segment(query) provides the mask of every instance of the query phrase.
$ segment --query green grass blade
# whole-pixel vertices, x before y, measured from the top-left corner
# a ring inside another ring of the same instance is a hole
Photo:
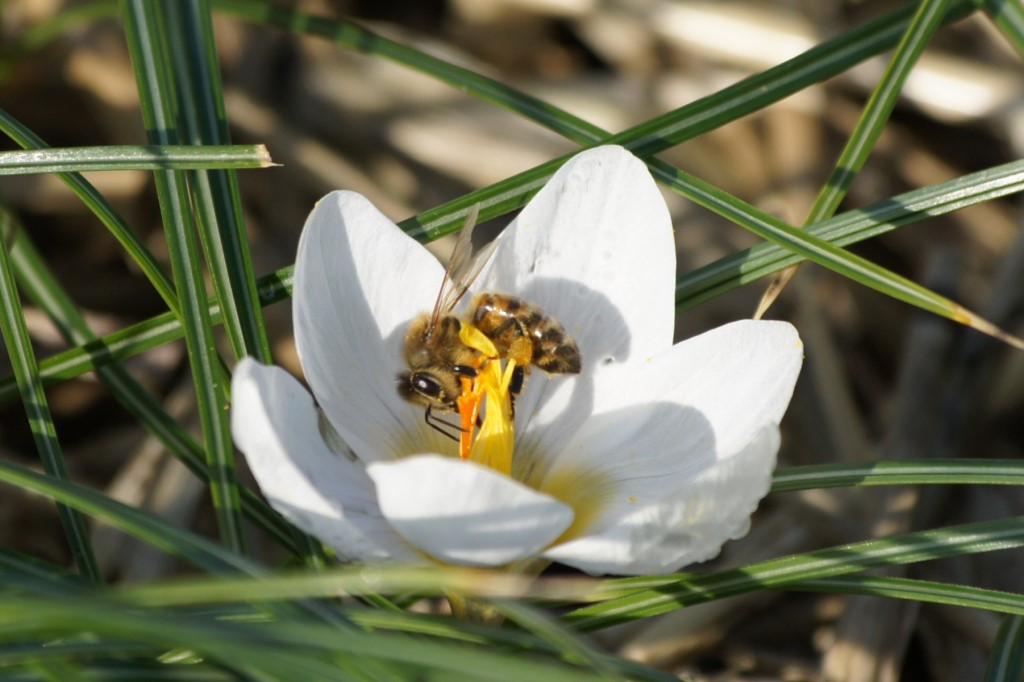
[[[808,51],[791,60],[690,105],[658,117],[616,135],[605,137],[604,142],[622,144],[643,158],[768,105],[786,95],[832,75],[829,68],[841,63],[841,70],[859,62],[893,39],[892,29],[904,26],[905,14],[894,13]],[[1010,335],[960,305],[882,267],[812,237],[806,238],[795,228],[698,179],[656,159],[646,159],[653,175],[686,197],[766,239],[882,293],[989,334],[1022,349],[1024,342]],[[411,234],[433,236],[455,230],[477,203],[481,221],[520,207],[571,155],[567,155],[445,204],[400,224]],[[240,4],[235,0],[219,0],[218,5],[238,14],[319,35],[377,54],[385,44],[389,56],[418,69],[406,52],[396,51],[395,45],[350,25],[249,3]],[[580,143],[593,143],[598,130],[580,121],[535,100],[517,96],[508,107],[520,113],[540,112],[550,125],[569,120],[573,125],[558,125],[558,132],[577,136]],[[461,85],[486,83],[483,79],[441,68],[426,59],[434,75]],[[970,3],[958,2],[952,12],[925,12],[924,28],[943,16],[948,22],[970,8]],[[510,90],[487,89],[487,96],[509,95]]]
[[[94,186],[77,173],[59,173],[58,177],[67,185],[100,220],[148,278],[170,310],[175,312],[179,311],[178,301],[172,283],[153,254]],[[48,148],[44,141],[6,112],[0,109],[0,130],[24,149],[43,150]]]
[[[544,102],[472,72],[454,66],[373,33],[354,24],[324,18],[248,0],[215,0],[215,6],[251,21],[272,24],[298,32],[319,36],[360,51],[382,56],[453,85],[470,94],[524,115],[579,143],[587,146],[602,143],[622,144],[640,156],[651,155],[747,115],[813,84],[834,76],[896,44],[914,12],[908,5],[822,44],[786,62],[642,124],[613,135]],[[480,220],[488,220],[520,208],[571,155],[565,156],[506,180],[440,205],[400,224],[414,237],[429,240],[457,231],[474,204],[480,203]],[[950,9],[945,21],[954,21],[972,10],[969,1],[959,0]],[[671,166],[662,165],[662,179],[672,184]]]
[[[6,590],[12,587],[17,590],[33,590],[52,595],[59,594],[78,594],[87,588],[90,584],[77,575],[69,572],[64,568],[35,557],[25,555],[8,548],[0,548],[0,580]]]
[[[1024,595],[974,587],[903,578],[895,578],[857,575],[836,577],[797,583],[786,588],[790,590],[851,594],[882,597],[974,608],[1006,614],[1024,615]]]
[[[1019,682],[1024,676],[1024,617],[1017,615],[1004,619],[997,634],[985,673],[984,682]]]
[[[1016,193],[1024,190],[1024,161],[1016,161],[903,194],[865,208],[853,210],[807,228],[808,232],[838,246],[847,246],[928,218],[946,214],[975,204]],[[802,257],[771,243],[764,243],[727,256],[682,276],[677,282],[676,301],[680,307],[690,307],[757,279],[803,261]]]
[[[209,482],[210,477],[201,446],[116,360],[108,356],[96,368],[97,375],[123,406],[176,457],[204,482]],[[25,229],[16,229],[11,259],[15,274],[26,295],[36,303],[54,322],[64,338],[74,344],[85,345],[94,343],[97,338],[68,295],[63,290],[32,243]],[[241,491],[242,509],[248,517],[291,551],[297,552],[295,530],[254,493],[244,487]],[[105,352],[102,346],[97,352]]]
[[[705,97],[613,136],[598,127],[540,100],[497,82],[381,36],[353,23],[329,19],[253,0],[214,0],[214,6],[249,21],[274,25],[296,32],[321,37],[350,48],[385,58],[431,76],[473,96],[509,109],[581,144],[611,143],[622,144],[641,157],[649,156],[760,109],[810,85],[827,79],[896,44],[912,16],[913,7],[901,8],[824,43],[786,62]],[[444,235],[459,228],[465,215],[464,208],[481,200],[475,198],[458,204],[459,213],[451,215],[445,210],[437,223],[432,215],[418,224],[418,228],[433,238],[439,229]],[[956,0],[946,18],[947,23],[961,18],[973,8],[968,0]],[[521,189],[529,193],[537,188],[526,183]],[[553,173],[560,163],[553,162],[546,172]],[[497,215],[481,211],[488,218]]]
[[[225,382],[216,350],[194,232],[190,198],[182,171],[157,171],[154,175],[180,306],[185,324],[185,338],[197,399],[211,481],[210,488],[222,540],[234,551],[243,552],[245,547],[233,448],[229,428]],[[139,91],[145,125],[151,142],[163,145],[178,142],[174,135],[176,105],[167,57],[165,29],[153,0],[124,0],[122,5],[126,37]]]
[[[1024,350],[1024,341],[1005,332],[964,307],[908,279],[890,271],[866,259],[846,251],[762,211],[704,181],[682,171],[674,169],[653,159],[648,163],[655,178],[664,179],[671,172],[674,181],[673,188],[697,203],[723,216],[759,236],[879,292],[941,316],[969,326]]]
[[[973,328],[1019,348],[1024,348],[1024,342],[1000,329],[966,308],[910,280],[788,224],[700,179],[656,159],[648,159],[647,163],[654,177],[666,184],[675,192],[720,215],[753,233],[792,252],[884,294]],[[564,163],[571,156],[565,156],[449,202],[399,224],[411,234],[430,234],[453,226],[446,216],[457,215],[460,221],[480,202],[480,220],[486,220],[503,211],[519,207],[518,189],[528,188],[531,192],[543,185],[549,176],[548,169],[553,164]],[[477,202],[466,203],[468,198]]]
[[[1007,519],[929,530],[851,544],[758,562],[739,568],[708,574],[690,574],[682,577],[644,578],[611,581],[608,586],[613,589],[636,588],[637,592],[599,604],[584,607],[566,615],[567,620],[579,629],[589,631],[640,618],[649,617],[699,603],[767,588],[781,588],[796,582],[858,572],[875,567],[917,562],[951,556],[1024,546],[1024,516]]]
[[[383,36],[355,23],[311,14],[282,6],[256,0],[213,0],[213,7],[249,22],[274,26],[298,33],[322,38],[342,46],[384,58],[430,76],[466,92],[477,98],[508,109],[582,144],[596,142],[609,135],[605,131],[548,103],[489,78]]]
[[[762,76],[788,69],[793,72],[789,80],[826,77],[888,46],[898,38],[910,15],[906,8],[823,45],[773,70],[766,71]],[[512,210],[524,202],[526,193],[542,185],[547,176],[542,167],[541,172],[531,171],[531,177],[512,179],[427,212],[405,223],[406,228],[422,237],[426,235],[437,236],[460,225],[466,209],[485,193],[495,197],[503,197],[505,201],[493,203],[502,210]],[[239,3],[228,0],[219,4],[253,19],[266,18],[285,26],[293,25],[308,32],[328,36],[338,36],[338,41],[373,46],[379,43],[388,46],[388,41],[351,26],[270,7],[259,3]],[[774,86],[772,81],[755,80],[742,82],[722,93],[715,102],[696,101],[693,106],[694,110],[719,108],[726,111],[735,109],[735,102],[760,87]],[[947,18],[951,20],[962,14],[969,6],[958,2]],[[495,83],[496,97],[509,99],[505,91],[514,92]],[[290,268],[280,271],[285,278],[290,275]],[[463,74],[452,66],[464,82]],[[484,217],[492,217],[501,211],[497,211]],[[829,53],[827,46],[832,46],[833,53]]]
[[[828,179],[816,198],[804,222],[804,226],[819,222],[833,215],[847,194],[852,183],[866,162],[875,144],[882,133],[896,104],[905,82],[946,13],[949,0],[923,0],[919,5],[905,33],[865,106]],[[778,297],[797,270],[797,266],[793,266],[773,279],[760,301],[755,317],[760,318]]]
[[[41,361],[40,374],[45,386],[56,384],[82,375],[108,363],[124,359],[180,338],[184,335],[183,328],[178,318],[173,313],[163,313],[147,320],[106,335],[95,341],[63,351]],[[281,301],[291,296],[293,272],[292,265],[258,279],[258,293],[262,307]],[[18,398],[17,384],[13,375],[0,379],[0,405]],[[207,303],[212,324],[220,323],[221,318],[219,304],[210,298]]]
[[[147,276],[172,312],[159,317],[157,328],[173,327],[178,333],[161,337],[142,328],[135,328],[141,334],[133,339],[129,334],[86,344],[87,355],[96,361],[91,368],[96,370],[110,361],[129,356],[130,352],[119,355],[118,351],[130,347],[140,350],[150,340],[155,340],[149,348],[182,335],[182,328],[178,319],[179,303],[170,280],[152,253],[96,189],[78,173],[61,173],[57,174],[97,216]],[[243,506],[261,526],[265,526],[274,535],[283,541],[284,533],[295,534],[294,530],[249,490],[241,492]],[[39,150],[47,148],[44,142],[7,113],[0,109],[0,129],[23,148]],[[201,467],[190,453],[202,454],[202,449],[197,450],[193,439],[189,439],[175,444],[168,442],[169,449],[182,457],[185,464],[204,480],[209,480],[209,470],[204,461]],[[73,350],[69,357],[52,358],[40,368],[44,384],[48,385],[65,370],[80,366],[79,361],[83,358]],[[9,400],[17,398],[17,383],[12,375],[3,385]],[[170,439],[175,438],[174,430],[163,429],[163,436]],[[311,547],[308,538],[301,536],[301,547]],[[64,378],[69,378],[76,373],[73,369],[71,374],[63,374]]]
[[[0,601],[0,640],[44,634],[59,641],[76,632],[89,631],[101,639],[113,638],[118,642],[141,642],[156,647],[194,651],[206,661],[212,661],[238,672],[242,679],[277,680],[361,680],[385,682],[417,679],[450,680],[565,682],[618,679],[535,653],[527,655],[494,647],[477,647],[396,633],[351,631],[342,633],[320,624],[288,622],[236,622],[214,619],[202,613],[155,612],[138,610],[105,598],[55,600],[33,596],[16,596]],[[360,669],[366,660],[382,664],[371,674]]]
[[[254,679],[293,679],[352,680],[323,658],[313,660],[308,650],[291,650],[266,642],[261,646],[256,646],[259,631],[244,634],[253,627],[244,624],[218,623],[196,616],[192,617],[169,613],[156,614],[132,612],[100,598],[57,601],[43,598],[11,597],[0,602],[0,639],[13,639],[3,631],[14,625],[17,612],[27,608],[31,615],[22,622],[24,635],[38,634],[56,639],[62,639],[80,632],[91,632],[98,637],[146,643],[154,647],[194,651],[235,672],[235,679],[252,679],[248,674],[259,675]]]
[[[40,374],[45,386],[71,379],[110,363],[128,358],[184,336],[183,328],[179,320],[169,312],[104,336],[97,340],[59,353],[40,362]],[[9,402],[18,396],[15,377],[11,376],[0,380],[0,402]],[[213,321],[219,321],[219,307],[214,304],[210,306]],[[286,297],[279,293],[279,301]]]
[[[173,526],[154,516],[118,502],[98,492],[65,480],[48,477],[12,463],[0,461],[0,481],[27,489],[52,498],[66,506],[103,521],[155,547],[186,560],[196,566],[213,573],[243,572],[252,575],[259,575],[259,569],[245,559],[206,539]]]
[[[618,678],[616,667],[610,664],[606,656],[583,641],[572,631],[549,614],[516,600],[498,600],[493,602],[495,607],[511,624],[535,636],[556,650],[560,658],[580,664],[604,673],[610,677]]]
[[[146,351],[183,336],[183,328],[177,317],[170,313],[165,313],[104,336],[97,340],[56,354],[40,362],[40,375],[45,387],[77,377],[106,365]],[[13,375],[0,380],[0,402],[10,402],[18,397],[17,384]],[[219,307],[213,305],[210,310],[219,312]]]
[[[67,644],[50,641],[40,641],[37,648],[27,651],[16,645],[0,649],[0,663],[5,669],[4,679],[10,682],[36,682],[41,678],[29,669],[32,661],[67,658],[72,661],[76,669],[87,682],[139,682],[238,682],[239,676],[209,664],[190,661],[182,663],[165,663],[154,660],[162,651],[150,645],[133,644],[106,641],[94,644],[82,643]],[[70,679],[56,678],[56,682],[71,682]],[[149,660],[138,660],[148,653]]]
[[[894,197],[873,206],[848,212],[809,228],[807,232],[842,246],[848,245],[930,217],[940,215],[988,200],[1024,190],[1024,161],[1017,161]],[[40,361],[40,372],[46,386],[79,376],[109,361],[123,359],[181,337],[182,328],[173,315],[166,313],[102,337],[101,342],[67,350]],[[782,269],[804,259],[772,243],[765,243],[726,257],[683,276],[677,283],[677,306],[688,307]],[[257,280],[261,306],[276,303],[291,295],[293,266],[288,266]],[[17,387],[13,377],[0,378],[0,404],[16,399]],[[215,324],[220,320],[219,305],[209,300],[211,318]]]
[[[69,476],[38,370],[6,246],[0,244],[0,326],[17,382],[21,398],[41,461],[49,477],[66,482]],[[93,550],[85,522],[79,513],[63,505],[58,505],[59,516],[75,565],[83,576],[96,581],[101,580],[101,575]],[[10,226],[5,213],[0,218],[0,234],[9,234]]]
[[[776,493],[803,490],[853,486],[911,485],[934,484],[959,485],[1024,485],[1024,462],[993,459],[928,459],[924,460],[891,460],[863,463],[810,465],[781,469],[774,474],[772,492]]]
[[[1005,38],[1013,45],[1019,56],[1024,57],[1024,4],[1011,0],[975,0],[975,3],[985,11]]]
[[[135,145],[113,146],[97,147],[53,148],[42,151],[0,151],[0,176],[43,173],[130,170],[229,168],[265,168],[273,165],[264,145],[225,145],[204,147]]]
[[[244,225],[241,199],[235,174],[227,170],[190,173],[198,227],[215,290],[222,307],[224,326],[235,357],[253,356],[265,363],[272,362],[270,347],[255,289],[255,278]],[[160,4],[169,29],[169,49],[175,66],[173,70],[180,107],[182,139],[196,145],[217,145],[230,143],[210,9],[208,0],[178,0]]]
[[[816,199],[806,220],[808,224],[819,222],[833,215],[846,195],[851,184],[866,162],[876,142],[881,135],[901,93],[904,84],[934,33],[942,23],[950,2],[946,0],[923,0],[919,5],[880,80],[874,89],[825,186]]]
[[[381,629],[423,634],[463,642],[508,647],[527,648],[544,651],[555,651],[551,643],[543,639],[534,639],[522,632],[509,628],[495,628],[445,617],[438,617],[375,609],[364,609],[347,612],[352,621],[367,629],[377,630]],[[652,682],[679,682],[678,676],[650,668],[634,662],[598,652],[594,652],[600,666],[613,669],[632,680],[642,680]]]

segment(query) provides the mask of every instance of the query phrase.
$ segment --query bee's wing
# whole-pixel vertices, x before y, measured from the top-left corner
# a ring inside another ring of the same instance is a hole
[[[468,215],[453,251],[430,320],[428,329],[432,330],[442,314],[449,312],[455,307],[481,272],[493,253],[497,240],[492,241],[475,253],[472,248],[472,235],[479,214],[480,204],[475,204]]]

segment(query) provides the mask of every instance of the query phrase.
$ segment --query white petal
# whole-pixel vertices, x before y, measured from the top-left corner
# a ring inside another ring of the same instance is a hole
[[[779,442],[778,428],[771,425],[765,427],[739,452],[705,470],[685,487],[659,502],[640,507],[625,516],[611,528],[559,545],[545,553],[545,557],[575,567],[592,574],[659,574],[675,571],[689,564],[706,560],[718,555],[723,542],[744,536],[749,528],[749,517],[769,488]]]
[[[535,555],[560,536],[573,520],[572,510],[555,500],[532,490],[499,473],[471,462],[435,455],[419,455],[396,462],[369,465],[369,474],[376,483],[382,511],[393,527],[412,544],[443,562],[487,566],[498,566]]]
[[[673,332],[675,260],[671,222],[664,200],[645,165],[622,147],[608,146],[582,152],[564,165],[528,204],[504,233],[488,270],[481,277],[480,287],[506,291],[537,303],[563,323],[581,345],[585,360],[593,364],[653,354],[671,346]]]
[[[321,199],[309,217],[302,233],[295,269],[294,308],[295,337],[300,360],[316,399],[344,440],[363,461],[377,461],[425,449],[441,438],[423,424],[423,409],[405,402],[396,391],[398,374],[404,367],[401,350],[406,329],[411,318],[432,308],[444,271],[433,256],[398,228],[364,197],[352,192],[334,192]]]
[[[329,449],[320,432],[316,408],[310,396],[294,378],[278,367],[264,366],[246,357],[236,367],[232,381],[232,432],[236,444],[243,453],[264,495],[273,507],[300,529],[315,536],[338,552],[344,558],[367,561],[387,559],[416,560],[419,556],[398,537],[381,515],[372,482],[361,465]]]
[[[554,469],[580,466],[641,476],[661,476],[678,471],[691,476],[701,467],[736,453],[766,424],[778,424],[788,406],[803,359],[803,347],[795,328],[787,322],[745,320],[731,323],[686,340],[646,362],[620,369],[598,383],[592,416],[567,448],[559,453]]]
[[[736,458],[763,451],[750,445],[778,424],[789,402],[802,360],[802,346],[794,328],[789,323],[744,321],[730,324],[684,342],[642,365],[623,368],[600,384],[595,413],[547,470],[537,470],[529,483],[573,505],[588,523],[573,530],[573,537],[583,539],[592,534],[638,532],[630,528],[635,511],[674,497],[710,472]],[[760,480],[765,491],[776,452],[765,452],[766,462],[748,463],[750,471],[764,472]]]
[[[545,312],[562,322],[580,345],[585,376],[579,379],[557,379],[547,383],[538,371],[519,403],[517,421],[524,447],[547,451],[559,449],[558,440],[533,443],[535,426],[526,424],[535,416],[541,423],[558,423],[560,431],[541,428],[539,433],[552,437],[567,433],[591,410],[592,390],[588,377],[610,364],[652,355],[671,347],[674,319],[675,252],[670,215],[662,197],[645,164],[621,147],[607,146],[583,152],[565,164],[529,203],[502,236],[489,269],[482,276],[478,289],[512,293],[541,306]]]

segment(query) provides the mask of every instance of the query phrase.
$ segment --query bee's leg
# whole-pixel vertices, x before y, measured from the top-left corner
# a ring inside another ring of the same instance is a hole
[[[500,324],[491,331],[488,335],[491,339],[503,338],[507,332],[513,331],[508,338],[504,340],[509,344],[516,339],[527,335],[527,331],[520,321],[515,317],[509,316]]]
[[[513,367],[511,379],[509,384],[510,416],[514,421],[515,415],[515,402],[517,397],[521,392],[524,386],[526,374],[526,366],[517,364]]]
[[[526,365],[533,361],[534,347],[528,334],[528,330],[519,319],[510,316],[488,334],[491,339],[506,357],[513,359],[519,364]]]
[[[520,394],[524,386],[526,373],[526,367],[523,365],[516,365],[512,371],[512,376],[509,385],[509,391],[512,396],[516,396]]]
[[[447,422],[432,413],[430,405],[425,409],[425,423],[432,428],[446,437],[457,442],[460,440],[460,436],[462,432],[461,428]]]

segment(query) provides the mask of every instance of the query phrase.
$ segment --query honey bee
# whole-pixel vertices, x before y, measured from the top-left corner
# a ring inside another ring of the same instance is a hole
[[[398,391],[406,400],[425,407],[425,423],[452,440],[459,440],[464,430],[439,418],[435,413],[448,413],[457,410],[457,400],[463,393],[464,380],[472,380],[487,361],[512,358],[516,362],[509,391],[513,397],[520,393],[525,383],[528,365],[534,365],[549,374],[576,374],[582,369],[579,347],[560,322],[544,313],[539,306],[512,295],[497,293],[480,293],[472,299],[468,320],[461,318],[452,312],[492,256],[496,240],[472,255],[472,233],[479,211],[477,204],[469,214],[447,267],[433,311],[417,317],[410,325],[404,341],[404,357],[409,370],[400,374]],[[472,325],[492,341],[497,349],[497,357],[489,357],[462,342],[460,333],[464,324]]]

